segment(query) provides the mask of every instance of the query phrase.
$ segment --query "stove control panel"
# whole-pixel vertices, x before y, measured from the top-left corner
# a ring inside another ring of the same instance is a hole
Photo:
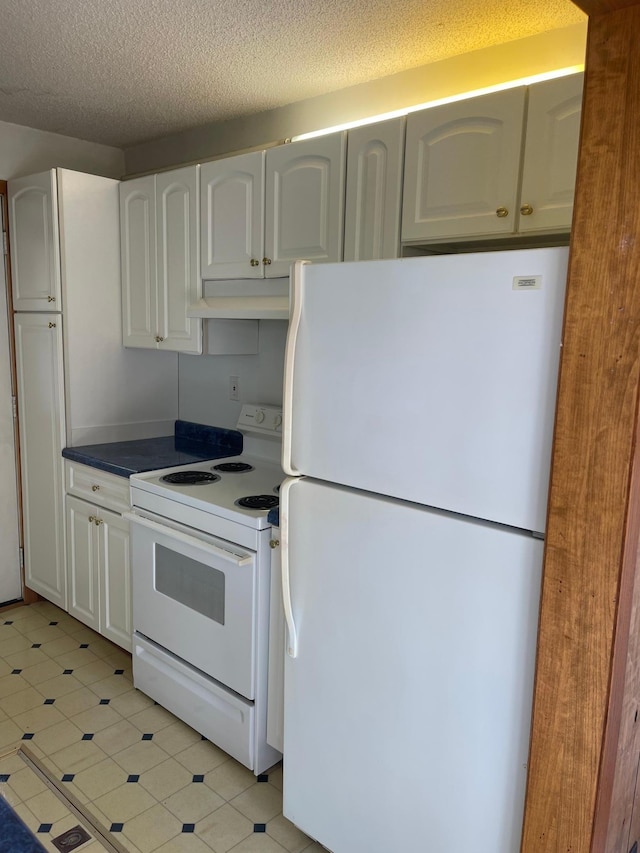
[[[267,405],[251,404],[244,404],[241,411],[237,424],[237,429],[242,432],[250,432],[273,436],[275,438],[281,436],[282,430],[282,412],[281,408]]]

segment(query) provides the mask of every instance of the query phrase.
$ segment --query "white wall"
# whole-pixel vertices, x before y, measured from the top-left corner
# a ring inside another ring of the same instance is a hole
[[[56,166],[113,178],[119,178],[123,175],[125,166],[124,153],[121,149],[0,121],[0,179],[6,180],[47,170]]]
[[[260,320],[259,325],[259,353],[255,355],[215,356],[209,355],[197,356],[179,355],[179,411],[181,419],[228,428],[235,428],[242,404],[246,402],[259,403],[281,404],[285,341],[288,323],[282,320]],[[239,376],[239,401],[230,401],[229,396],[229,376]]]
[[[255,115],[205,126],[126,149],[126,173],[130,175],[190,162],[196,162],[234,151],[271,144],[292,136],[464,93],[533,75],[584,64],[587,23],[583,23],[469,53]]]

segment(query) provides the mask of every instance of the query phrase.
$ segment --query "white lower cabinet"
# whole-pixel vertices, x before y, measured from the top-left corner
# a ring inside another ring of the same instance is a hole
[[[68,613],[130,652],[132,647],[131,582],[129,536],[129,523],[118,511],[128,508],[128,479],[66,461],[67,493],[66,497]]]
[[[18,403],[20,434],[25,575],[25,585],[62,608],[66,609],[63,518],[63,475],[61,451],[64,445],[65,425],[62,318],[60,314],[25,313],[15,314],[15,333]]]

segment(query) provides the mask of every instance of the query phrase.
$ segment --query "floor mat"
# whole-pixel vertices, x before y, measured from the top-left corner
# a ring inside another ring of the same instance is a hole
[[[81,803],[52,777],[39,759],[24,746],[19,747],[0,755],[0,853],[70,853],[77,850],[81,853],[127,853],[126,849],[105,828],[83,809]]]

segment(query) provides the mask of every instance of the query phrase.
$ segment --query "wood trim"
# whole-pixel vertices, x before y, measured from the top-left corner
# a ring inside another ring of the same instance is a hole
[[[639,0],[573,0],[571,1],[590,17],[601,15],[631,7],[637,4]]]
[[[3,221],[7,226],[7,236],[8,246],[6,282],[7,288],[7,304],[9,335],[9,344],[11,367],[11,375],[12,393],[15,397],[17,393],[16,361],[14,331],[12,319],[13,315],[13,299],[11,269],[11,236],[8,230],[8,187],[7,182],[3,180],[0,184],[0,201],[2,205]],[[18,506],[19,544],[22,549],[24,544],[23,529],[23,517],[20,458],[19,442],[16,442],[16,463]],[[38,594],[29,589],[25,585],[24,567],[22,573],[23,600],[27,604],[33,603],[39,599]],[[16,434],[19,436],[19,411]]]
[[[634,791],[621,790],[616,783],[630,745],[620,741],[624,689],[631,613],[638,590],[634,585],[638,550],[640,494],[638,423],[640,384],[640,163],[637,155],[640,145],[640,5],[591,17],[588,36],[583,118],[573,224],[547,532],[529,774],[522,847],[523,853],[604,853],[610,814],[632,810]],[[627,853],[628,847],[612,848],[617,853]]]

